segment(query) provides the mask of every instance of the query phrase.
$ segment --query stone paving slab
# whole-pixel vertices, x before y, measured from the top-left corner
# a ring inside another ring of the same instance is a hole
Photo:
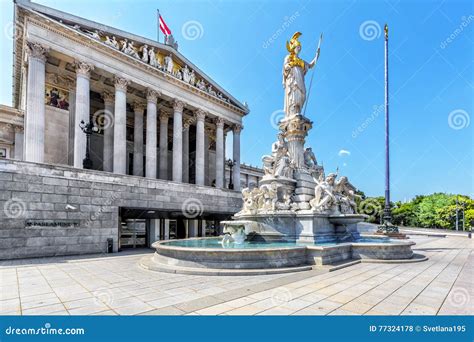
[[[428,261],[416,263],[359,263],[329,272],[327,268],[289,274],[282,274],[251,276],[206,276],[163,273],[145,270],[139,267],[138,261],[152,252],[147,250],[108,255],[34,259],[0,262],[0,315],[276,315],[452,315],[474,315],[474,246],[472,240],[464,237],[452,237],[440,238],[412,236],[416,244],[415,252],[429,257]]]

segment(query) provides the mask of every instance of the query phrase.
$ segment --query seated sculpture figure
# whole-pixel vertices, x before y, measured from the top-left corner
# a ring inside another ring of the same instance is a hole
[[[316,184],[315,191],[315,197],[310,202],[311,207],[315,210],[322,212],[330,212],[337,211],[337,199],[334,193],[335,182],[337,175],[331,172],[324,180],[322,175]]]
[[[279,139],[272,144],[272,155],[266,155],[262,157],[264,171],[266,175],[270,175],[274,177],[281,177],[292,178],[293,173],[293,169],[291,161],[288,152],[288,146],[283,134],[279,133],[277,137]]]
[[[355,201],[356,193],[356,189],[348,180],[347,176],[342,176],[336,184],[335,187],[335,192],[339,207],[340,212],[344,214],[352,214],[357,213],[357,205]]]

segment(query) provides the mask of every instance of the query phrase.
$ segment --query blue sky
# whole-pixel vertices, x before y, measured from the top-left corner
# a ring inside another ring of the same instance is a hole
[[[260,156],[268,153],[277,133],[271,118],[278,118],[283,105],[283,91],[281,83],[281,66],[286,53],[285,42],[296,31],[302,31],[303,59],[310,60],[313,56],[320,33],[324,33],[320,59],[314,71],[314,78],[306,114],[315,123],[307,141],[328,172],[337,168],[368,195],[383,195],[384,179],[384,75],[383,61],[384,55],[383,24],[388,21],[390,29],[390,82],[392,199],[406,200],[417,194],[426,194],[438,191],[474,195],[473,180],[473,90],[474,9],[471,1],[217,1],[124,1],[87,0],[77,1],[40,1],[36,2],[153,39],[157,37],[155,11],[159,9],[180,45],[179,50],[238,99],[249,103],[251,112],[244,120],[242,135],[242,162],[261,166]],[[11,84],[12,44],[6,32],[12,20],[13,6],[11,1],[1,0],[2,33],[1,40],[2,81],[0,95],[1,103],[11,104]],[[312,70],[306,78],[309,84]]]

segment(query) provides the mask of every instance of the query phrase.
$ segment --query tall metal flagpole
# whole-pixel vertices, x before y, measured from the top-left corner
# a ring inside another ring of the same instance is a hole
[[[392,219],[391,211],[390,198],[390,159],[389,136],[389,75],[388,56],[389,58],[388,49],[388,26],[386,23],[384,28],[385,36],[385,203],[383,219],[383,225],[379,227],[378,233],[400,235],[398,228],[391,223]]]
[[[157,41],[159,44],[160,28],[160,13],[158,8],[157,10]]]

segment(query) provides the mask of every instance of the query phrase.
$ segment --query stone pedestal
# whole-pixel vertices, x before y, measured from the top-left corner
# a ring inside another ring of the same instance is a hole
[[[390,222],[386,222],[385,224],[378,226],[377,232],[374,234],[379,235],[386,236],[392,238],[403,239],[407,239],[407,238],[406,234],[400,233],[398,227],[394,225],[393,226]]]
[[[293,197],[293,201],[299,205],[301,209],[309,209],[309,201],[313,199],[314,197],[316,183],[312,177],[307,170],[303,169],[299,169],[295,171],[294,175],[296,183],[295,193]]]
[[[309,119],[302,115],[294,115],[294,116],[286,118],[280,121],[279,126],[280,129],[286,139],[288,143],[288,151],[290,158],[295,164],[296,168],[304,168],[304,149],[305,139],[309,131],[312,127],[312,123]]]
[[[286,240],[294,240],[298,242],[316,243],[321,242],[334,242],[344,240],[352,240],[358,236],[356,226],[358,222],[363,222],[366,216],[357,214],[349,215],[331,215],[316,213],[311,210],[301,210],[297,212],[286,210],[281,210],[274,212],[259,212],[255,214],[234,215],[234,219],[240,222],[242,220],[254,222],[252,230],[261,235],[278,233],[283,235]]]

